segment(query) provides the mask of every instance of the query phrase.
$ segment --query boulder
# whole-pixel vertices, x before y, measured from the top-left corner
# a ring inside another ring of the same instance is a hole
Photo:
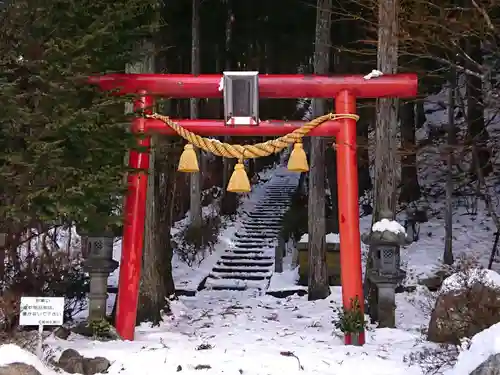
[[[67,340],[69,337],[71,333],[71,331],[69,328],[62,326],[60,326],[53,331],[54,336],[58,338],[63,340]]]
[[[88,337],[102,341],[117,340],[121,340],[121,338],[118,334],[116,330],[112,325],[105,322],[103,324],[97,323],[98,327],[97,332],[93,327],[92,323],[86,322],[82,322],[71,328],[71,332],[87,337]]]
[[[87,375],[92,375],[100,373],[105,373],[111,365],[109,360],[103,357],[87,358],[83,356],[75,350],[71,349],[67,349],[62,353],[60,358],[58,362],[58,367],[59,367],[68,373],[73,374],[77,373]]]
[[[500,321],[500,290],[498,286],[489,284],[477,279],[470,283],[465,283],[463,287],[443,288],[439,294],[432,312],[428,329],[428,340],[439,343],[460,344],[460,339],[464,337],[471,337],[485,329]],[[446,279],[442,286],[446,286]]]
[[[68,350],[63,351],[57,364],[60,368],[67,372],[72,374],[77,373],[84,374],[83,359],[85,358],[81,355],[76,350],[70,349],[66,349]]]
[[[0,367],[0,375],[41,375],[41,374],[34,366],[23,363],[16,362],[3,366]]]
[[[429,275],[419,278],[418,283],[418,284],[426,287],[432,292],[439,291],[443,283],[443,281],[451,275],[450,272],[446,272],[446,270],[437,270],[433,275]]]
[[[472,375],[500,375],[500,353],[492,355],[491,355],[481,364],[474,370],[469,374]]]

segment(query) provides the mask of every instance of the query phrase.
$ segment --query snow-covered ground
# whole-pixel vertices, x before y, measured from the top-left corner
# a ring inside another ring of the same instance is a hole
[[[145,324],[137,328],[136,342],[100,342],[73,335],[66,341],[52,337],[46,340],[48,352],[56,358],[65,348],[74,348],[87,357],[104,356],[112,362],[108,374],[156,374],[176,372],[195,373],[201,370],[210,374],[277,374],[281,372],[316,374],[351,374],[355,372],[377,375],[406,374],[422,374],[421,367],[407,363],[405,357],[427,345],[422,339],[421,330],[428,322],[428,312],[419,304],[421,288],[417,288],[416,292],[397,294],[397,329],[368,328],[366,345],[362,347],[344,346],[340,331],[336,331],[332,321],[341,302],[341,287],[331,287],[332,294],[327,300],[308,302],[306,296],[293,296],[281,299],[275,298],[258,291],[200,291],[193,297],[182,297],[171,305],[175,315],[167,317],[160,327],[150,327]],[[402,253],[408,269],[414,276],[428,274],[439,265],[443,246],[443,234],[441,220],[433,219],[421,227],[421,240],[405,248]],[[457,215],[458,221],[455,238],[455,252],[473,251],[485,260],[491,245],[492,228],[488,217],[479,215],[472,217]],[[232,240],[241,223],[237,220],[226,225],[212,254],[204,259],[200,267],[189,267],[174,259],[176,285],[185,286],[179,279],[192,286],[207,274],[222,251]],[[35,365],[44,375],[55,374],[40,363],[38,359],[11,346],[1,346],[0,351],[0,365],[14,361],[24,361]],[[298,288],[294,285],[296,270],[290,270],[290,255],[285,260],[285,271],[272,277],[270,289]],[[261,188],[257,186],[243,204],[244,208],[252,207],[259,200]],[[362,232],[368,230],[371,224],[371,217],[361,219]],[[177,223],[175,227],[178,231],[183,223]],[[114,296],[110,296],[110,308]]]
[[[199,365],[207,365],[212,368],[207,373],[220,374],[230,373],[265,374],[292,373],[351,374],[357,370],[369,374],[420,374],[419,368],[408,368],[403,362],[403,357],[413,351],[420,334],[411,327],[419,327],[414,315],[405,323],[404,310],[412,307],[406,302],[401,303],[399,314],[400,324],[410,330],[394,329],[373,330],[366,335],[368,343],[362,348],[344,346],[339,332],[334,332],[332,327],[333,307],[339,307],[341,288],[332,288],[332,295],[326,300],[310,302],[304,297],[292,297],[285,299],[278,299],[249,292],[219,291],[203,291],[193,298],[182,298],[180,302],[175,304],[176,316],[155,329],[144,325],[138,328],[135,342],[93,342],[74,337],[66,341],[51,338],[48,343],[59,351],[71,347],[86,356],[103,356],[114,362],[108,374],[154,374],[175,372],[178,367],[189,373]],[[297,359],[281,354],[285,352],[294,352],[304,369],[300,371]]]
[[[330,297],[324,300],[309,302],[306,296],[295,295],[279,299],[256,290],[234,291],[201,290],[193,297],[180,297],[179,301],[172,302],[173,315],[167,317],[159,327],[151,327],[145,324],[137,328],[136,340],[132,342],[100,342],[72,334],[67,341],[52,337],[46,340],[47,348],[46,354],[56,357],[66,348],[75,349],[87,357],[104,356],[112,362],[107,374],[137,375],[181,373],[234,374],[274,375],[279,373],[324,374],[341,375],[359,373],[375,375],[421,375],[424,371],[416,364],[411,364],[404,359],[422,348],[434,345],[423,341],[422,329],[428,325],[429,311],[426,301],[428,294],[425,288],[417,285],[418,280],[434,274],[440,268],[444,246],[443,206],[438,199],[430,203],[432,210],[429,222],[421,224],[419,241],[402,248],[402,263],[407,272],[406,285],[416,286],[415,291],[396,294],[396,329],[369,328],[366,336],[367,342],[363,347],[344,346],[342,338],[332,322],[341,303],[341,287],[332,287]],[[471,214],[466,207],[455,207],[453,249],[455,257],[465,254],[486,265],[492,246],[495,227],[482,202],[478,202],[477,214]],[[230,247],[242,223],[238,220],[225,222],[217,243],[199,264],[188,266],[177,257],[173,259],[174,280],[177,288],[195,291],[220,257],[222,251]],[[491,354],[500,352],[500,323],[474,337],[470,350],[461,354],[455,368],[447,370],[446,375],[466,375]],[[36,357],[12,345],[2,345],[0,349],[0,366],[12,362],[24,362],[34,365],[44,375],[52,375],[57,373],[40,362]],[[284,261],[284,273],[272,275],[269,291],[306,289],[295,285],[298,275],[297,269],[292,267],[292,255],[290,250]],[[257,186],[242,204],[241,213],[257,205],[262,193],[262,186]],[[428,123],[433,126],[440,125],[446,111],[441,109],[428,115]],[[424,165],[435,167],[440,162],[438,153],[424,153],[418,159],[426,158]],[[361,218],[361,232],[367,232],[372,225],[371,215]],[[171,231],[175,237],[189,223],[186,219],[177,223]],[[113,257],[119,261],[121,244],[117,240]],[[116,286],[118,281],[118,271],[109,278],[109,285]],[[440,179],[443,169],[422,183]],[[215,214],[212,207],[205,207],[205,215]],[[115,296],[110,294],[109,305],[110,312]],[[328,242],[335,242],[338,236],[331,234]],[[363,244],[361,253],[366,257],[367,249]]]

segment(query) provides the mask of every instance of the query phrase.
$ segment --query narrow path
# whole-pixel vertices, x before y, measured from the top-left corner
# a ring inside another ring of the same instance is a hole
[[[235,234],[233,239],[234,245],[225,251],[207,278],[204,289],[223,290],[267,289],[269,282],[274,270],[275,248],[282,223],[283,217],[290,204],[292,196],[296,189],[300,174],[290,172],[283,168],[279,168],[273,176],[263,187],[263,191],[257,198],[255,206],[246,213],[242,221],[241,230]]]

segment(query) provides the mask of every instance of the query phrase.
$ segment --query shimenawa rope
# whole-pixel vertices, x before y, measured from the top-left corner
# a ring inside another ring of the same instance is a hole
[[[192,146],[194,146],[218,156],[229,158],[235,158],[239,161],[229,182],[227,190],[234,192],[246,192],[250,191],[250,184],[243,165],[243,160],[246,159],[264,157],[281,151],[291,144],[295,144],[294,148],[288,162],[288,169],[298,172],[305,172],[309,170],[305,153],[302,146],[302,138],[318,126],[327,121],[333,120],[348,119],[358,120],[359,116],[352,114],[335,114],[331,113],[316,118],[297,129],[281,137],[261,143],[250,145],[229,144],[213,139],[202,137],[186,129],[173,121],[167,116],[156,114],[146,115],[146,117],[162,121],[172,129],[180,136],[189,142],[185,147],[184,151],[181,156],[178,170],[184,172],[198,172],[199,168],[196,155]]]
[[[281,151],[291,144],[298,142],[312,130],[326,121],[332,120],[351,119],[358,120],[359,116],[352,114],[334,114],[330,113],[319,117],[305,124],[299,128],[281,137],[261,143],[250,145],[229,144],[213,139],[202,137],[184,128],[178,124],[172,121],[169,117],[158,114],[147,115],[147,117],[157,119],[164,122],[180,136],[194,146],[218,156],[229,158],[246,159],[264,157]]]

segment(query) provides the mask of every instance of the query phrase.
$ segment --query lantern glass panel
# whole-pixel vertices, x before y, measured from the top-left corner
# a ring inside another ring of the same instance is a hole
[[[380,248],[381,257],[380,268],[381,273],[386,274],[393,274],[397,272],[396,263],[396,247],[388,246],[384,246]]]

